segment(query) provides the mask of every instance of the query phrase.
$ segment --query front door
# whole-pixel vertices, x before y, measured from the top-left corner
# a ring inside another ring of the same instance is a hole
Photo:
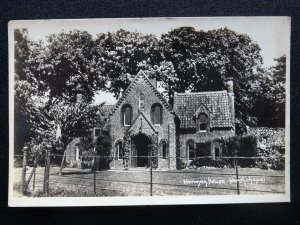
[[[142,134],[138,134],[134,139],[134,143],[136,154],[136,166],[139,167],[148,167],[149,165],[149,156],[148,147],[150,143],[150,142],[149,138],[146,135]]]

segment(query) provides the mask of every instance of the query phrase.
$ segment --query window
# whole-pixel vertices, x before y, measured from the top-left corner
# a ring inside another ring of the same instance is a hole
[[[139,97],[139,108],[140,110],[144,110],[144,105],[145,97],[143,93],[141,93]]]
[[[187,149],[188,155],[188,159],[191,160],[195,157],[195,148],[194,141],[191,140],[187,142]]]
[[[161,125],[162,123],[162,108],[160,104],[154,104],[151,108],[151,119],[153,124],[156,125]]]
[[[167,145],[166,141],[162,141],[161,144],[161,155],[163,159],[166,159],[167,157]]]
[[[125,105],[127,106],[124,106],[122,111],[123,113],[122,112],[122,117],[123,125],[125,126],[129,126],[131,125],[132,115],[132,109],[130,105]]]
[[[118,141],[116,145],[116,153],[117,159],[122,159],[123,157],[122,141]]]
[[[201,132],[206,132],[208,123],[208,117],[204,114],[200,114],[198,117],[198,130]]]
[[[75,148],[75,160],[78,161],[79,161],[79,148],[77,145]]]
[[[100,134],[100,128],[94,128],[94,138],[98,137]]]
[[[213,142],[213,146],[212,153],[213,158],[219,158],[223,155],[222,154],[221,144],[219,140],[217,140]]]

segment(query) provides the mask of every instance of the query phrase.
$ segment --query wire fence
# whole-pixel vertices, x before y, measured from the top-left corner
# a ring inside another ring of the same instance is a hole
[[[284,162],[284,157],[222,157],[214,158],[210,156],[195,157],[193,160],[189,160],[185,157],[136,156],[127,158],[119,159],[109,156],[71,156],[52,154],[46,151],[43,155],[35,155],[28,153],[21,155],[15,155],[14,159],[15,178],[15,189],[18,189],[23,195],[44,196],[141,196],[148,195],[152,196],[157,195],[199,195],[222,194],[252,194],[285,193],[285,183],[284,170],[265,170],[257,167],[267,161],[274,161]],[[185,168],[172,170],[168,169],[172,160],[180,161],[185,163]],[[139,159],[145,163],[145,167],[138,167],[134,162]],[[165,162],[166,167],[162,170],[156,163],[161,160]],[[118,167],[111,167],[113,161],[119,161]]]

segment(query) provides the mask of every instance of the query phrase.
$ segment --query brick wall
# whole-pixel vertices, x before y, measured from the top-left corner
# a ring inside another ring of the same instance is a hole
[[[203,142],[212,141],[216,139],[220,139],[224,138],[225,139],[234,136],[235,134],[234,130],[214,130],[210,132],[199,132],[180,133],[179,137],[180,143],[180,157],[182,158],[181,161],[187,163],[188,163],[187,156],[187,143],[189,140],[193,140],[195,144],[199,142]]]
[[[144,108],[143,113],[151,124],[151,106],[155,103],[159,103],[162,107],[162,124],[159,126],[154,126],[154,127],[158,134],[158,144],[163,140],[167,140],[168,144],[169,155],[175,157],[176,142],[175,133],[174,116],[169,110],[161,99],[161,97],[155,92],[147,79],[142,75],[137,78],[134,82],[134,84],[123,102],[119,106],[117,110],[110,116],[112,147],[112,155],[116,150],[115,145],[116,141],[123,138],[125,132],[128,131],[129,127],[123,126],[121,118],[122,111],[122,107],[127,104],[131,105],[133,114],[132,121],[134,121],[139,114],[139,97],[140,93],[143,93],[145,97]],[[138,133],[140,128],[140,117],[143,121],[143,128],[142,133],[149,135],[153,134],[155,132],[153,130],[146,120],[141,115],[131,129],[134,133]],[[170,169],[176,169],[176,163],[175,159],[170,161]],[[165,163],[159,163],[159,166],[166,165]],[[112,162],[111,165],[115,165]]]

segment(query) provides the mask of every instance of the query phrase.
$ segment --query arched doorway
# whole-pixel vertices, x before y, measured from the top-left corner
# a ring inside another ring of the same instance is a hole
[[[149,137],[144,134],[141,133],[133,137],[132,148],[132,167],[148,167],[149,165],[149,149],[150,141]]]

